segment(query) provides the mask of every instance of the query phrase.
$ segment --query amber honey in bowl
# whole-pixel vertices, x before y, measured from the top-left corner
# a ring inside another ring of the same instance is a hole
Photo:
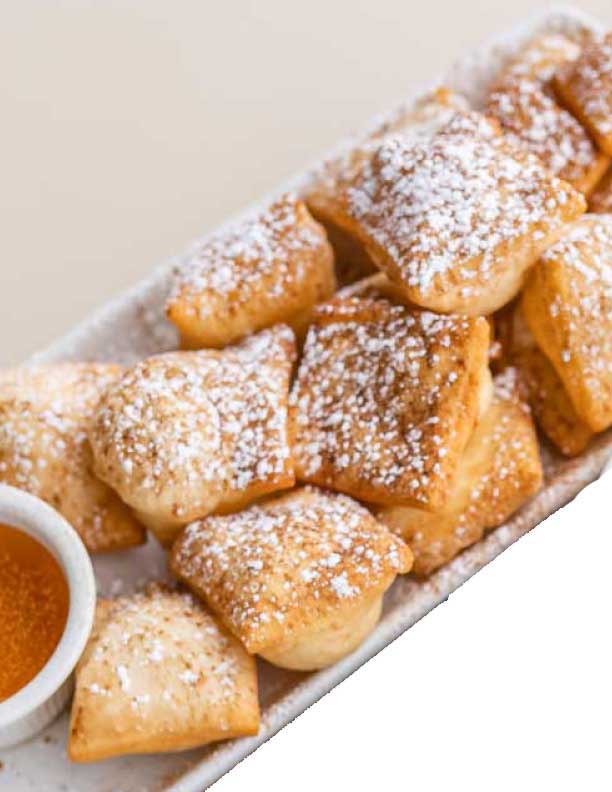
[[[23,531],[0,523],[0,702],[15,694],[31,681],[44,667],[58,645],[66,624],[69,607],[69,590],[65,576],[57,560],[43,545]]]

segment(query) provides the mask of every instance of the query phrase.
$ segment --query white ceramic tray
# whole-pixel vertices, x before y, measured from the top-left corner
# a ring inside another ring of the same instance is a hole
[[[577,460],[562,461],[544,447],[548,481],[541,493],[507,524],[499,528],[422,584],[407,577],[398,580],[387,594],[382,622],[356,652],[331,668],[311,675],[281,671],[262,662],[258,664],[263,718],[259,736],[239,739],[183,754],[129,757],[83,766],[70,765],[65,754],[67,715],[61,718],[37,739],[1,754],[0,789],[12,792],[31,790],[55,792],[201,792],[212,783],[450,595],[462,583],[547,516],[568,502],[587,484],[596,478],[612,451],[612,433],[605,434]],[[162,308],[172,262],[155,271],[152,277],[104,308],[71,333],[34,358],[38,361],[71,360],[115,360],[126,363],[176,345],[174,332],[164,321]],[[483,45],[460,61],[433,85],[443,83],[464,93],[475,107],[479,106],[484,90],[502,62],[529,36],[539,30],[562,31],[576,40],[599,25],[573,9],[558,9],[541,15]],[[152,540],[145,547],[95,560],[98,589],[106,595],[127,591],[166,574],[165,556]],[[308,180],[308,174],[301,174],[287,187],[299,190]],[[425,86],[413,95],[417,96],[432,86]]]

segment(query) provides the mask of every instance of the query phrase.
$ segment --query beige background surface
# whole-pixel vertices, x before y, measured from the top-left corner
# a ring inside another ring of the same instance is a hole
[[[14,363],[55,338],[93,309],[209,228],[271,188],[423,80],[429,79],[467,48],[542,6],[525,0],[463,0],[456,2],[393,0],[311,0],[306,4],[280,0],[217,2],[202,0],[0,0],[0,221],[2,249],[0,271],[0,364]],[[577,6],[612,23],[610,0],[581,0]]]

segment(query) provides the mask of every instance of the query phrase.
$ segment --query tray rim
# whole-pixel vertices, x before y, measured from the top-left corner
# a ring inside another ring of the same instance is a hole
[[[267,709],[258,735],[221,743],[206,757],[173,781],[163,784],[162,792],[202,792],[255,750],[442,602],[478,571],[530,530],[571,500],[586,486],[595,480],[612,457],[612,430],[600,436],[589,450],[566,465],[560,475],[508,522],[496,529],[418,586],[418,595],[411,598],[381,622],[356,651],[331,667],[310,676]],[[70,330],[29,358],[28,364],[69,357],[69,350],[95,336],[97,330],[159,290],[172,268],[184,256],[176,256],[155,267],[150,274],[99,307]],[[573,6],[562,4],[540,9],[490,36],[458,58],[455,63],[466,65],[482,51],[493,51],[512,40],[516,42],[542,28],[551,27],[557,21],[601,30],[601,23],[591,15]],[[279,193],[289,190],[299,191],[323,162],[359,138],[358,134],[348,137],[260,200],[251,204],[220,225],[213,227],[197,241],[203,240],[257,211]],[[452,65],[434,79],[413,88],[400,102],[408,104],[433,86],[440,84],[453,69]],[[393,110],[373,117],[360,131],[362,135]]]

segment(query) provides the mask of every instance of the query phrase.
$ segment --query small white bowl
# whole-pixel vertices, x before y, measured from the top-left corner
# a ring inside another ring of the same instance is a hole
[[[63,517],[40,499],[11,487],[0,485],[0,522],[23,530],[46,547],[58,561],[65,575],[69,590],[69,611],[64,632],[54,652],[45,666],[25,687],[0,704],[0,748],[5,748],[28,739],[46,727],[65,708],[72,691],[72,673],[90,635],[95,611],[96,591],[94,575],[90,559],[79,536]]]

